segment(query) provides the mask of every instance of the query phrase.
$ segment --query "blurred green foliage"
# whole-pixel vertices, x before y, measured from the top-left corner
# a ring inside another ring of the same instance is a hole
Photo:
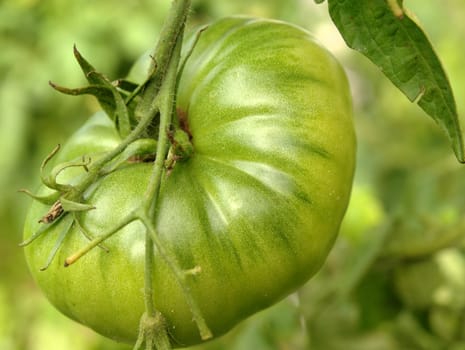
[[[347,70],[353,91],[356,126],[359,143],[356,179],[350,206],[337,243],[322,271],[296,294],[241,324],[227,336],[195,349],[262,350],[306,349],[329,350],[465,349],[465,254],[463,234],[465,227],[465,171],[455,160],[446,137],[420,109],[406,100],[365,58],[347,49],[329,19],[325,5],[315,5],[312,0],[241,0],[235,1],[193,0],[191,27],[226,15],[244,14],[283,19],[307,28],[338,57]],[[132,348],[105,339],[67,319],[51,307],[31,280],[18,244],[21,239],[22,222],[30,201],[17,193],[16,189],[37,187],[39,163],[56,144],[63,141],[99,107],[92,98],[61,96],[47,85],[48,80],[69,86],[80,86],[85,81],[72,57],[73,44],[110,78],[126,75],[132,62],[140,55],[153,47],[170,0],[109,1],[9,0],[0,3],[0,150],[0,350],[31,350],[56,349],[115,350]],[[459,114],[465,112],[465,71],[463,48],[465,40],[465,5],[462,0],[431,1],[409,0],[404,3],[415,12],[430,36],[446,68],[457,98]]]

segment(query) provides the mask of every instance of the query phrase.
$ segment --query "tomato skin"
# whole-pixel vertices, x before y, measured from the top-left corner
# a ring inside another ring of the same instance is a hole
[[[349,199],[355,160],[355,145],[350,94],[344,72],[334,58],[301,29],[278,21],[233,17],[213,23],[202,35],[187,65],[180,82],[177,105],[187,115],[194,151],[189,159],[178,163],[163,181],[155,220],[158,233],[167,249],[173,252],[183,269],[201,268],[201,273],[187,277],[192,293],[214,335],[218,337],[243,319],[283,298],[308,280],[322,265],[335,239]],[[39,272],[65,223],[63,220],[26,248],[26,257],[34,277],[52,303],[66,315],[106,336],[120,341],[135,342],[139,320],[143,312],[144,228],[140,222],[132,222],[105,242],[110,252],[96,248],[73,266],[63,268],[64,259],[87,243],[74,225],[57,256],[47,271]],[[148,183],[151,164],[132,164],[124,167],[105,177],[86,194],[86,200],[97,208],[81,214],[81,225],[94,236],[102,234],[139,205]],[[166,316],[174,345],[185,346],[200,342],[200,336],[184,297],[169,268],[155,250],[154,275],[155,307]],[[64,147],[60,161],[72,159],[82,154],[96,155],[115,146],[120,139],[105,114],[99,113]],[[47,210],[46,206],[34,202],[24,227],[26,239],[39,228],[37,221]],[[73,171],[64,170],[60,181],[71,181],[77,174]]]

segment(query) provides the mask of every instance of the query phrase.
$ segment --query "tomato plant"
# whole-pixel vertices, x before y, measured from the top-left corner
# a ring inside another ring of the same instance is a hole
[[[225,18],[183,40],[190,0],[174,0],[153,55],[138,64],[126,79],[111,81],[96,69],[75,49],[74,54],[89,84],[84,87],[71,89],[50,83],[57,90],[70,95],[94,94],[102,108],[60,148],[56,147],[41,165],[42,186],[36,194],[24,229],[26,257],[34,277],[52,303],[66,315],[108,337],[125,342],[135,342],[134,349],[164,350],[198,343],[224,333],[246,317],[273,304],[299,288],[319,270],[333,244],[349,199],[354,171],[355,142],[348,85],[340,64],[305,31],[295,26],[277,21],[239,17]],[[398,194],[378,203],[379,191],[373,191],[370,206],[380,203],[374,223],[356,227],[349,221],[345,227],[354,249],[348,269],[339,269],[344,278],[317,293],[317,301],[334,300],[334,307],[312,307],[305,317],[305,301],[299,307],[313,334],[341,328],[345,336],[349,321],[362,327],[395,317],[399,309],[371,311],[376,301],[400,301],[406,306],[415,306],[416,285],[411,283],[418,268],[422,271],[439,268],[434,290],[447,286],[447,293],[461,292],[460,278],[448,279],[441,269],[462,261],[460,249],[444,256],[437,252],[460,239],[460,229],[444,233],[443,220],[450,225],[458,216],[449,203],[442,206],[442,220],[423,220],[420,215],[402,218]],[[343,0],[328,0],[329,14],[348,46],[365,54],[411,101],[415,102],[446,131],[458,161],[465,162],[465,148],[454,99],[447,77],[424,32],[398,0],[361,0],[353,4]],[[458,338],[460,314],[463,303],[460,297],[446,304],[434,297],[427,292],[417,308],[431,311],[429,325],[445,341]],[[387,260],[436,254],[438,259],[423,265],[398,263],[393,269],[395,288],[391,288],[384,269],[383,278],[365,284],[375,265]],[[369,301],[335,327],[325,327],[350,294]],[[386,192],[404,192],[398,177]],[[309,337],[327,349],[325,337]],[[454,321],[453,327],[442,327],[443,319]],[[372,237],[359,233],[374,230]]]
[[[176,94],[177,123],[173,123],[193,146],[189,153],[176,153],[178,139],[167,136],[176,155],[164,167],[157,201],[153,207],[152,223],[164,250],[155,245],[150,277],[154,307],[165,317],[167,330],[173,345],[184,346],[200,342],[200,337],[186,293],[194,299],[214,336],[221,335],[243,319],[283,298],[304,283],[320,268],[333,244],[348,202],[354,169],[355,145],[350,94],[344,72],[334,58],[305,31],[295,26],[277,21],[236,17],[220,20],[203,31],[181,75]],[[152,162],[129,156],[106,171],[82,193],[82,207],[67,210],[62,198],[64,215],[59,214],[44,225],[37,222],[50,207],[35,201],[31,208],[25,226],[25,240],[36,238],[34,244],[25,248],[27,260],[34,277],[52,303],[66,315],[104,335],[120,341],[133,342],[137,339],[140,318],[144,311],[144,265],[146,254],[146,221],[129,220],[119,227],[117,223],[140,206],[151,180]],[[121,131],[108,115],[100,111],[75,133],[54,158],[56,183],[77,185],[87,173],[87,167],[123,142]],[[116,225],[115,232],[73,266],[63,268],[63,261],[88,243],[84,234],[97,238]],[[187,282],[183,284],[174,276],[171,261],[178,262]],[[39,194],[54,193],[44,187]],[[165,251],[175,259],[166,260]]]

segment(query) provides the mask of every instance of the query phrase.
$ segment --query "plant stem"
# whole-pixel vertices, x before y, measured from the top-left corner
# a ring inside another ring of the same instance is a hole
[[[151,221],[146,218],[141,218],[156,247],[157,247],[159,254],[166,263],[173,273],[175,278],[181,289],[192,313],[193,319],[196,323],[202,340],[206,340],[212,338],[213,335],[207,324],[195,299],[191,292],[186,280],[186,276],[192,272],[197,273],[201,270],[194,267],[192,270],[184,271],[180,268],[175,256],[165,249],[160,239],[157,231]]]
[[[135,112],[136,119],[143,117],[147,112],[152,114],[155,109],[154,96],[157,96],[172,58],[172,54],[177,42],[179,35],[183,32],[188,13],[190,6],[190,0],[174,0],[162,29],[160,37],[153,56],[153,66],[151,71],[153,72],[145,84],[146,86],[141,100],[137,106]]]
[[[171,346],[164,318],[162,314],[155,309],[153,300],[154,238],[159,239],[152,232],[150,225],[154,217],[164,170],[164,166],[169,147],[168,133],[174,110],[177,80],[177,75],[180,58],[184,27],[190,5],[190,0],[175,0],[168,15],[153,57],[155,66],[152,70],[152,74],[147,81],[145,89],[140,102],[136,108],[135,116],[141,120],[153,119],[158,112],[160,116],[160,123],[159,127],[156,157],[151,175],[144,198],[144,204],[139,218],[146,225],[145,254],[145,293],[144,293],[146,313],[141,322],[142,336],[145,340],[147,350],[153,348],[160,350],[170,350]],[[172,261],[172,256],[168,254],[163,254],[165,249],[161,249],[163,258]],[[156,245],[160,252],[160,245]]]
[[[152,239],[151,239],[149,234],[145,233],[145,259],[144,282],[145,289],[144,292],[146,312],[151,317],[155,315],[155,309],[153,301],[153,270],[154,252]]]
[[[163,84],[160,90],[156,100],[160,113],[159,137],[158,137],[156,157],[152,173],[147,190],[145,195],[147,207],[145,208],[153,217],[153,210],[157,201],[163,173],[165,161],[168,153],[169,145],[168,134],[174,111],[174,101],[176,90],[177,71],[180,58],[182,39],[182,34],[178,39],[178,41]]]

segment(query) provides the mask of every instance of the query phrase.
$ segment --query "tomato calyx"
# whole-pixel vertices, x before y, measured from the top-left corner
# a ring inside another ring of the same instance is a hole
[[[46,174],[45,168],[51,159],[57,154],[61,147],[60,145],[57,145],[51,153],[42,162],[40,170],[42,183],[47,187],[53,191],[51,194],[43,196],[34,195],[26,190],[20,190],[34,199],[44,204],[51,205],[49,211],[37,222],[45,224],[50,224],[59,218],[66,212],[75,211],[81,211],[93,209],[90,205],[77,202],[80,200],[81,194],[74,185],[60,183],[57,179],[60,174],[66,169],[74,167],[82,167],[86,172],[90,172],[88,167],[91,163],[90,157],[83,156],[82,159],[74,161],[69,161],[58,165],[53,168],[50,173]],[[27,245],[23,241],[23,245]]]

